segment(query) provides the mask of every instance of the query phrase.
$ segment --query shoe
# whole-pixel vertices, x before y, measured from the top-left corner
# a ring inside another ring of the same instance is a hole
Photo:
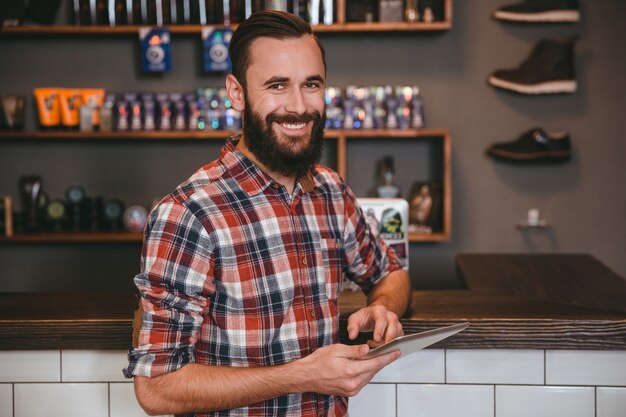
[[[488,155],[503,159],[518,161],[534,161],[541,160],[562,161],[570,159],[571,155],[571,147],[569,134],[565,132],[549,133],[540,128],[535,128],[528,131],[515,140],[510,142],[497,143],[490,146],[486,151]]]
[[[577,83],[575,73],[574,48],[577,37],[565,40],[547,39],[541,40],[533,49],[529,57],[514,69],[504,69],[495,71],[488,79],[488,83],[496,87],[524,94],[574,93],[577,89]]]
[[[552,23],[571,22],[578,22],[580,19],[579,4],[578,0],[525,0],[518,3],[502,7],[496,10],[493,14],[494,18],[501,20],[519,22],[548,22]]]

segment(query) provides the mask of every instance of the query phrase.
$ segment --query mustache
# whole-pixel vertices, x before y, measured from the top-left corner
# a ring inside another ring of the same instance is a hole
[[[311,121],[315,122],[321,120],[321,116],[319,112],[315,111],[310,113],[304,113],[301,115],[293,115],[285,114],[287,115],[282,115],[275,113],[269,113],[266,117],[266,122],[268,126],[272,123],[287,123],[291,124],[302,123],[306,123]]]

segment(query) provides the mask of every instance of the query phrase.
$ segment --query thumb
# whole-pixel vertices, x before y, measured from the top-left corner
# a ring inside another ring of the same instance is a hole
[[[360,358],[368,354],[370,349],[367,344],[361,344],[359,345],[355,345],[345,346],[346,348],[343,353],[345,358],[349,358],[352,359],[356,358]]]

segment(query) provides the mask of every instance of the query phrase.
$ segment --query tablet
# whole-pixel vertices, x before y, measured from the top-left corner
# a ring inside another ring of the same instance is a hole
[[[413,334],[398,337],[395,339],[371,350],[363,359],[369,359],[387,353],[398,350],[401,352],[401,357],[422,349],[451,336],[465,329],[469,326],[470,322],[465,322],[459,324],[435,329]]]

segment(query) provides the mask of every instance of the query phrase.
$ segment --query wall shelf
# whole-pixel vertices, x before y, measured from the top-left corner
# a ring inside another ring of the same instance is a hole
[[[106,36],[117,35],[133,35],[137,36],[140,26],[133,25],[119,26],[107,26],[101,25],[95,26],[55,25],[47,25],[43,26],[11,26],[0,29],[0,35],[102,35]],[[451,29],[451,22],[415,23],[397,22],[399,23],[348,23],[313,26],[313,31],[317,33],[368,32],[405,32],[428,31],[442,31]],[[172,25],[167,27],[173,35],[200,35],[203,27],[199,25]],[[230,27],[236,29],[236,24]],[[214,27],[218,26],[208,25]]]
[[[442,0],[444,20],[428,22],[346,22],[346,10],[347,0],[336,0],[336,6],[337,12],[336,23],[329,25],[321,24],[312,26],[314,32],[320,33],[325,32],[333,33],[350,32],[405,32],[428,31],[443,31],[452,29],[452,0]],[[117,26],[99,25],[74,25],[60,24],[58,25],[46,25],[12,26],[0,27],[0,34],[13,35],[100,35],[106,36],[115,35],[137,35],[141,25],[121,25]],[[198,24],[188,25],[166,25],[172,34],[189,35],[200,35],[203,26]],[[225,27],[221,25],[211,24],[210,27]],[[238,24],[231,24],[230,28],[235,29]]]
[[[452,202],[451,179],[451,140],[449,131],[445,129],[415,129],[399,130],[378,129],[374,130],[328,130],[325,134],[326,139],[335,140],[336,170],[349,184],[348,166],[350,153],[347,144],[366,140],[383,142],[387,140],[414,141],[427,140],[440,143],[441,151],[441,181],[443,190],[442,201],[442,229],[430,234],[409,233],[410,242],[443,242],[451,240],[451,212]],[[40,142],[77,141],[160,141],[164,140],[175,141],[210,141],[223,140],[228,136],[237,132],[225,131],[144,132],[80,132],[68,131],[64,132],[38,131],[13,131],[11,132],[0,132],[0,141],[35,141]],[[0,242],[9,243],[78,242],[122,242],[141,241],[141,236],[132,234],[90,233],[52,233],[46,234],[21,235],[10,238],[0,238]]]
[[[16,234],[10,237],[0,237],[0,244],[17,243],[99,243],[138,242],[142,242],[143,237],[143,233],[129,232],[124,231],[120,232],[54,232],[23,234]]]

